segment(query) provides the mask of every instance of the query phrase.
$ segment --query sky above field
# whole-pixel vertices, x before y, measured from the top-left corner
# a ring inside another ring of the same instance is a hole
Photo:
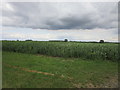
[[[2,38],[4,40],[24,40],[28,39],[44,41],[42,40],[63,40],[65,39],[79,41],[98,41],[102,39],[106,41],[118,41],[118,3],[116,2],[90,2],[92,3],[86,2],[59,2],[8,2],[2,4],[2,25],[3,23],[2,31],[3,29]]]

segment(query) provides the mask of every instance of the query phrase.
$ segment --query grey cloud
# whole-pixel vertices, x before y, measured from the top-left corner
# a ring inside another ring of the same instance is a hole
[[[3,7],[3,25],[8,26],[15,26],[22,27],[46,29],[54,30],[67,29],[88,29],[101,28],[105,29],[112,28],[116,28],[117,26],[117,3],[104,3],[106,2],[98,3],[35,3],[31,2],[31,3],[26,2],[26,3],[15,2],[13,3],[5,3],[9,5],[10,6]],[[9,9],[12,8],[13,10]]]
[[[78,28],[85,29],[90,29],[94,27],[91,27],[90,22],[91,22],[91,18],[85,16],[85,17],[78,18],[76,17],[63,18],[62,20],[65,24],[65,27],[71,29],[69,28],[74,29],[75,28],[76,29],[80,29]]]

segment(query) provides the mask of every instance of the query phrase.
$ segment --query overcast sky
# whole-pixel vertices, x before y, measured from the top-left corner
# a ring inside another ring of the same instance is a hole
[[[118,6],[117,2],[90,2],[92,3],[84,2],[86,3],[80,2],[66,2],[68,3],[62,2],[57,2],[59,3],[52,2],[46,3],[48,2],[42,3],[44,2],[15,2],[9,3],[3,3],[2,8],[2,20],[3,28],[2,39],[17,40],[17,39],[22,40],[30,39],[35,40],[58,40],[58,39],[62,40],[66,38],[69,40],[91,41],[98,41],[102,39],[106,41],[118,41]]]

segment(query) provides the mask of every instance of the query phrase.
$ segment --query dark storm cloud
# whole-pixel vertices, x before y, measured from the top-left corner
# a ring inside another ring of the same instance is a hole
[[[3,25],[8,26],[26,27],[30,28],[34,28],[39,29],[37,28],[44,29],[59,30],[64,29],[68,30],[69,29],[88,29],[101,28],[106,29],[113,28],[117,28],[117,3],[112,3],[114,2],[109,3],[101,2],[103,3],[98,2],[100,3],[32,3],[22,3],[19,2],[15,3],[5,3],[3,6]]]

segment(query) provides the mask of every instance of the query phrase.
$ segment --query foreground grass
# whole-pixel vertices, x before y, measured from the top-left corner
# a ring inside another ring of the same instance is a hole
[[[3,88],[84,88],[89,87],[87,88],[100,87],[117,87],[117,79],[118,69],[117,62],[113,62],[100,60],[83,60],[79,58],[67,58],[51,57],[40,55],[35,55],[18,53],[8,52],[3,52]],[[33,72],[27,72],[19,69],[6,66],[5,64],[8,64],[14,66],[26,68],[31,70],[35,70],[54,74],[54,76],[46,75]]]

